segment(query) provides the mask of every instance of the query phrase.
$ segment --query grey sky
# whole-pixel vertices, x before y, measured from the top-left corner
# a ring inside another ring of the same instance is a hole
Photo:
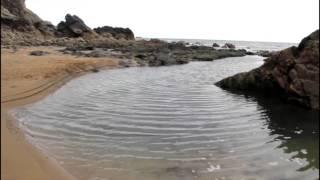
[[[131,28],[134,32],[136,36],[145,37],[168,38],[209,39],[230,40],[266,41],[283,42],[298,42],[304,37],[318,28],[319,28],[319,0],[156,0],[66,0],[26,0],[27,7],[39,15],[42,19],[50,21],[56,25],[59,21],[63,20],[66,13],[75,14],[82,18],[91,28],[105,25]]]

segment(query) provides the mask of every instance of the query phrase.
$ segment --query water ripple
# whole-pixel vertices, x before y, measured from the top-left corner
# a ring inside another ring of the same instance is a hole
[[[190,162],[194,169],[204,167],[198,171],[207,174],[212,165],[198,165],[199,161],[219,161],[222,172],[240,170],[247,172],[247,162],[257,162],[261,164],[267,164],[270,160],[278,161],[280,153],[275,149],[280,143],[271,134],[268,126],[269,112],[259,106],[255,99],[231,94],[213,85],[216,81],[233,74],[254,68],[262,63],[261,58],[255,57],[247,57],[243,58],[230,58],[212,63],[204,62],[196,62],[181,66],[153,68],[133,68],[107,71],[84,76],[72,81],[44,100],[27,107],[21,108],[14,113],[24,123],[29,135],[40,142],[46,148],[67,164],[74,164],[71,166],[80,172],[89,168],[98,170],[101,164],[108,164],[111,159],[123,159],[160,160]],[[134,167],[109,167],[112,169],[117,168],[126,170]],[[260,172],[267,165],[263,165],[254,172]],[[292,165],[286,165],[283,169],[292,169]],[[106,172],[106,166],[102,172]]]

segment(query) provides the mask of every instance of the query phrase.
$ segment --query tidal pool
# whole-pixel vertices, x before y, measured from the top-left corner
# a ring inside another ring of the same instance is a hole
[[[246,57],[229,58],[208,62],[194,62],[184,65],[164,67],[144,67],[109,70],[76,78],[43,100],[28,106],[16,109],[12,112],[22,124],[30,140],[43,150],[55,157],[68,171],[81,180],[145,180],[187,180],[191,179],[210,180],[221,179],[244,180],[278,180],[282,179],[299,180],[310,180],[319,178],[319,144],[318,111],[311,111],[285,104],[276,98],[264,97],[255,97],[227,92],[214,85],[217,81],[233,74],[250,70],[261,65],[264,59],[257,56],[244,56]]]

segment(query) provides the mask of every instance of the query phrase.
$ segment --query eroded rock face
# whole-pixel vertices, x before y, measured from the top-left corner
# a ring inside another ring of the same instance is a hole
[[[82,44],[91,43],[102,46],[106,45],[110,46],[112,45],[116,46],[124,41],[134,39],[133,32],[127,28],[102,28],[103,33],[108,30],[110,37],[104,36],[107,32],[101,36],[87,26],[82,19],[75,15],[66,14],[65,21],[60,22],[57,28],[48,21],[44,21],[31,11],[25,7],[25,0],[1,0],[1,45],[22,45],[26,46],[30,45],[34,46],[41,45],[50,45],[67,46],[71,44]]]
[[[113,27],[108,26],[104,26],[102,27],[94,28],[94,31],[100,35],[104,37],[112,37],[116,39],[134,40],[134,34],[131,29],[127,28]]]
[[[25,0],[1,0],[1,44],[8,44],[20,42],[25,42],[26,44],[35,42],[53,37],[55,29],[53,25],[49,22],[44,21],[31,11],[25,7]]]
[[[283,97],[290,102],[294,102],[309,108],[315,109],[319,109],[319,29],[302,40],[298,47],[292,47],[276,53],[267,58],[262,66],[246,73],[240,73],[217,82],[216,85],[225,89],[271,93],[276,96],[278,95]]]

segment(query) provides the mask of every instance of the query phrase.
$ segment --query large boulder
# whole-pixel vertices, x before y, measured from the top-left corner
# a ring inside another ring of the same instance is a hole
[[[112,37],[116,39],[134,40],[134,34],[131,29],[127,28],[113,27],[108,26],[104,26],[102,27],[94,28],[93,30],[100,35],[104,37]]]
[[[260,67],[245,73],[240,73],[217,82],[216,85],[221,87],[221,88],[233,90],[238,90],[246,92],[271,93],[276,96],[280,96],[291,102],[297,103],[308,108],[319,109],[319,30],[317,30],[305,38],[301,41],[298,47],[292,47],[273,54],[265,60],[265,63]]]
[[[58,24],[57,29],[58,32],[57,33],[58,36],[71,37],[80,37],[85,35],[86,34],[93,34],[93,31],[86,25],[82,19],[75,15],[73,15],[67,14],[65,17],[65,21],[62,21]]]

